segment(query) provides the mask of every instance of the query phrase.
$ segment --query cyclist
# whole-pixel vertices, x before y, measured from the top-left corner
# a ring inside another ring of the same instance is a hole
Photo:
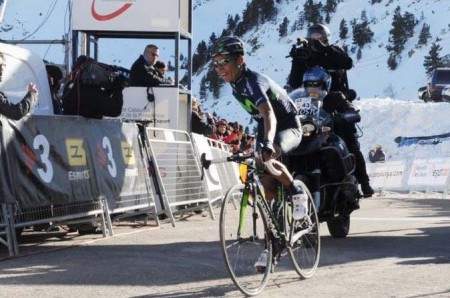
[[[218,75],[226,82],[230,83],[234,96],[246,111],[254,117],[258,124],[257,144],[261,153],[261,159],[265,162],[270,160],[275,168],[281,172],[280,176],[269,175],[261,178],[267,200],[274,200],[276,192],[276,184],[274,178],[284,185],[292,196],[294,211],[293,215],[295,219],[304,217],[306,211],[300,202],[303,192],[301,188],[293,183],[293,177],[282,163],[274,159],[298,147],[301,141],[302,132],[295,105],[283,88],[266,76],[248,68],[245,62],[244,42],[236,36],[224,36],[216,42],[213,54],[213,64]],[[263,253],[255,266],[258,270],[262,270],[266,263],[267,255]],[[258,165],[262,164],[260,159]]]

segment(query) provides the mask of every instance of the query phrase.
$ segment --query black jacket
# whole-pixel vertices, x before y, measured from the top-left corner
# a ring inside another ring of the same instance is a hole
[[[379,162],[385,162],[385,154],[383,150],[382,149],[378,149],[376,150],[371,150],[369,153],[369,158],[370,162],[374,163]]]
[[[207,136],[211,135],[214,131],[214,126],[213,124],[209,124],[202,120],[201,116],[197,113],[193,111],[192,113],[192,117],[191,122],[192,120],[191,131],[194,133],[201,134],[205,136]]]
[[[133,64],[130,70],[130,86],[141,86],[146,87],[150,86],[152,87],[157,86],[160,84],[171,84],[171,80],[160,76],[160,75],[153,65],[148,64],[142,55],[133,63]]]
[[[28,92],[25,96],[19,103],[15,104],[10,102],[7,97],[4,93],[0,91],[0,114],[1,114],[11,119],[15,120],[19,120],[24,116],[29,113],[36,104],[38,100],[37,94],[35,93]]]
[[[292,89],[295,89],[301,87],[303,80],[303,76],[306,70],[311,67],[318,66],[322,67],[329,72],[332,78],[332,83],[330,91],[340,91],[344,92],[348,90],[348,84],[346,71],[352,68],[353,64],[352,60],[342,48],[334,45],[329,45],[321,52],[312,52],[309,58],[303,58],[293,57],[291,71],[289,77],[289,84]]]

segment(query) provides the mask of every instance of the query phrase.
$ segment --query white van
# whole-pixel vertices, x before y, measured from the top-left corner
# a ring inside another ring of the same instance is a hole
[[[6,66],[0,85],[0,90],[5,93],[5,94],[12,103],[17,103],[26,95],[28,83],[32,82],[36,84],[38,91],[38,103],[31,113],[34,115],[54,115],[54,111],[48,77],[44,62],[38,55],[28,50],[21,47],[3,43],[0,42],[0,52],[4,54]]]

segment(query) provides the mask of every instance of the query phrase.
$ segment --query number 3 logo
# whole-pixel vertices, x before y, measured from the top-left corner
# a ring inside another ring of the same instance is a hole
[[[113,158],[112,149],[111,143],[108,137],[104,136],[102,144],[103,144],[103,148],[107,151],[107,156],[110,163],[108,166],[108,170],[111,176],[115,178],[117,175],[117,169],[116,164]]]
[[[41,152],[40,157],[42,166],[44,166],[42,168],[38,168],[37,171],[41,179],[46,183],[50,183],[53,177],[53,168],[51,163],[49,159],[50,148],[49,143],[48,141],[44,135],[37,135],[34,140],[33,145],[34,149],[42,151]]]

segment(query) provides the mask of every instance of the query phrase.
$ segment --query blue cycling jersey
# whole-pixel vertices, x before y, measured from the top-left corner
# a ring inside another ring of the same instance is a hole
[[[298,128],[297,109],[294,103],[284,90],[276,83],[271,79],[264,75],[255,71],[250,70],[249,68],[244,66],[243,74],[235,83],[231,83],[234,96],[248,113],[254,116],[257,120],[259,115],[257,106],[267,101],[272,107],[278,123],[277,129],[284,128]]]

